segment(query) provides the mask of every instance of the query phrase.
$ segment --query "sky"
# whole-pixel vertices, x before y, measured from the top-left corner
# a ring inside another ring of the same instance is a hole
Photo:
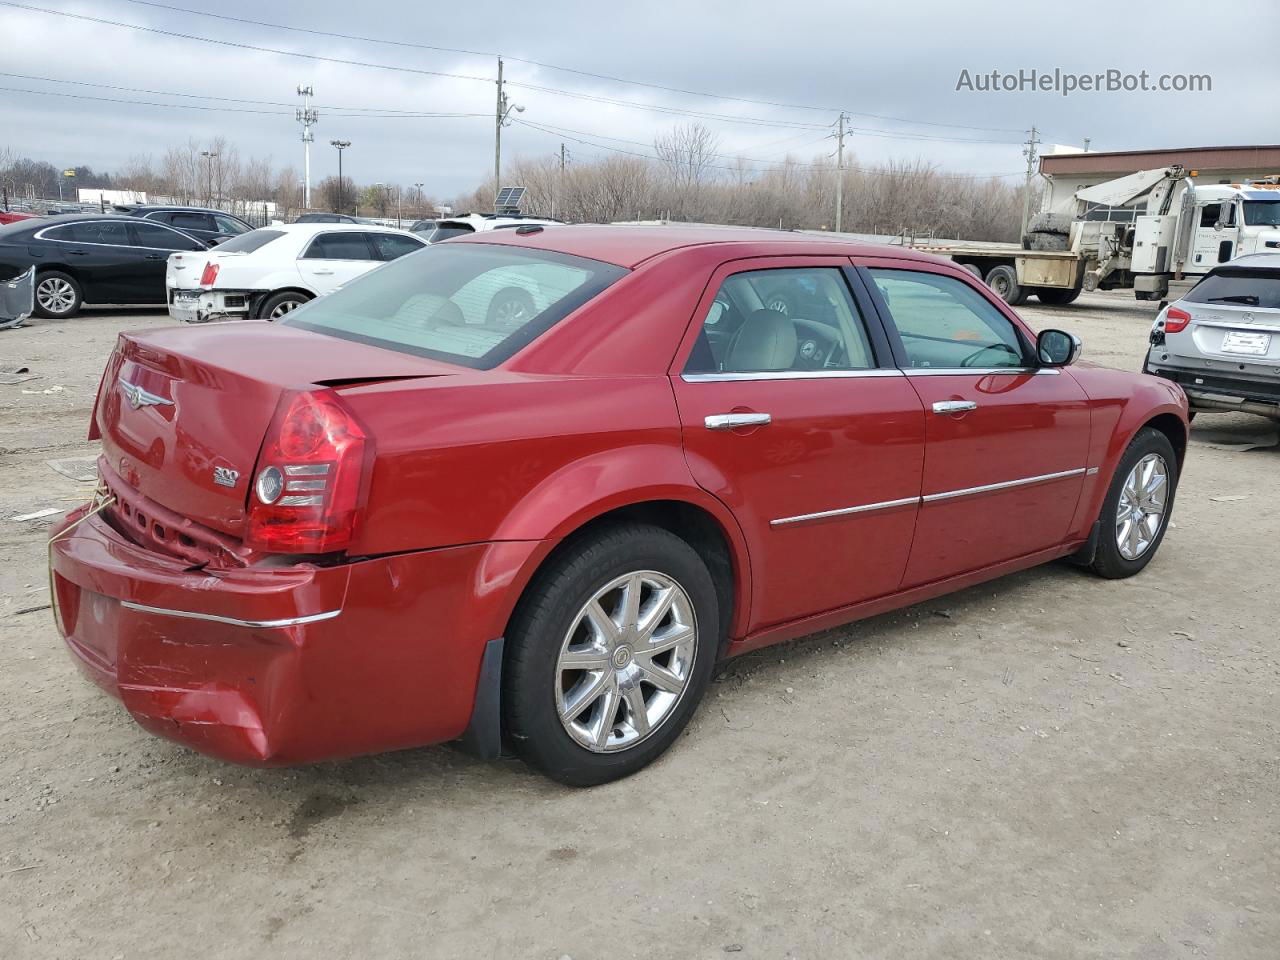
[[[847,164],[924,160],[950,172],[1017,178],[1026,167],[1021,144],[1034,124],[1046,146],[1061,144],[1108,150],[1280,142],[1275,110],[1274,3],[1225,0],[1211,7],[1180,1],[1112,3],[1091,20],[1088,7],[1041,0],[763,3],[758,0],[645,0],[636,3],[536,2],[255,2],[23,0],[20,6],[0,2],[0,147],[60,166],[83,164],[111,171],[139,153],[159,158],[171,145],[225,135],[247,155],[302,166],[301,126],[294,119],[298,85],[312,85],[319,115],[312,152],[312,183],[337,171],[333,139],[350,140],[343,171],[361,182],[422,183],[425,194],[441,198],[472,190],[493,168],[496,55],[504,56],[509,101],[525,108],[503,132],[503,156],[549,156],[565,143],[570,164],[616,152],[652,156],[652,140],[678,123],[702,122],[718,136],[719,164],[740,156],[767,166],[787,157],[829,163],[837,115],[848,112]],[[1211,92],[1089,92],[956,90],[967,69],[971,87],[992,72],[1032,71],[1082,73],[1209,74]],[[54,10],[218,41],[210,42],[40,12]],[[347,39],[209,17],[195,11],[368,39]],[[1197,23],[1223,25],[1216,42],[1202,42]]]

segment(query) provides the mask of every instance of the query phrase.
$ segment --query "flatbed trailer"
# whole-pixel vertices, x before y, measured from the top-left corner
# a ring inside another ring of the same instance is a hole
[[[931,241],[907,241],[907,247],[951,259],[985,281],[1003,300],[1014,305],[1021,304],[1034,294],[1045,304],[1064,305],[1075,301],[1083,286],[1086,261],[1079,253],[1069,250],[1028,250],[1015,243],[951,243]]]

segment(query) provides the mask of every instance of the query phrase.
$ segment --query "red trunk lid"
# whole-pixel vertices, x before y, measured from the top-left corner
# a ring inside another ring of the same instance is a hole
[[[240,537],[254,465],[281,395],[286,389],[307,390],[323,384],[434,376],[462,372],[459,367],[264,322],[241,322],[196,328],[178,327],[121,335],[106,371],[94,415],[108,466],[140,494],[182,516],[232,536]]]

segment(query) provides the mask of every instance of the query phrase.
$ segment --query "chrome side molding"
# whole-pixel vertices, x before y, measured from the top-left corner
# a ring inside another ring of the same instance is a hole
[[[240,627],[270,629],[280,628],[318,622],[335,618],[341,614],[341,609],[297,617],[274,620],[249,620],[222,616],[218,615],[150,606],[126,600],[120,600],[121,606],[131,610],[176,618],[206,621]]]

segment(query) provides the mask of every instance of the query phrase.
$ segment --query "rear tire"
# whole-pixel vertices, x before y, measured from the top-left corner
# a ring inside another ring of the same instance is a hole
[[[259,313],[260,318],[270,320],[279,319],[313,299],[306,294],[299,291],[283,291],[269,297],[263,304]]]
[[[1081,293],[1081,287],[1071,288],[1040,288],[1036,291],[1036,295],[1042,304],[1049,305],[1066,305],[1075,301]]]
[[[82,306],[83,298],[81,287],[75,278],[63,272],[50,270],[39,273],[36,278],[34,314],[39,317],[54,319],[65,319],[75,316]]]
[[[667,530],[647,525],[629,523],[611,527],[571,543],[540,572],[521,599],[508,631],[502,698],[505,729],[521,758],[553,779],[571,786],[592,786],[625,777],[642,769],[669,748],[690,720],[704,692],[717,655],[721,631],[714,585],[706,566],[691,546]],[[628,609],[626,599],[633,589],[636,600]],[[650,655],[649,647],[673,645]]]
[[[1005,265],[997,265],[987,273],[985,281],[990,288],[1007,303],[1014,306],[1024,303],[1027,298],[1027,293],[1017,282],[1015,269],[1011,266]]]
[[[1133,439],[1118,463],[1101,510],[1097,548],[1091,567],[1096,574],[1109,579],[1127,578],[1140,572],[1153,558],[1163,540],[1173,508],[1177,482],[1177,460],[1172,445],[1163,433],[1151,427],[1143,427]],[[1151,477],[1162,471],[1165,480],[1157,487],[1150,489]],[[1156,522],[1151,521],[1153,506],[1160,508]],[[1154,468],[1154,473],[1146,474],[1149,467]]]

